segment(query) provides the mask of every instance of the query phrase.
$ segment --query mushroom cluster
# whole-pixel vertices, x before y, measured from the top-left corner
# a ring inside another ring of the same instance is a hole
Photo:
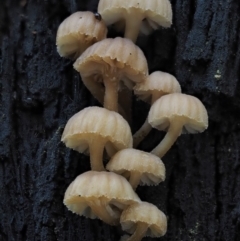
[[[103,107],[88,107],[77,113],[69,119],[65,127],[61,140],[67,147],[90,156],[91,171],[86,172],[76,177],[67,189],[63,201],[69,210],[75,213],[92,219],[97,218],[110,225],[121,225],[122,229],[133,236],[124,235],[120,240],[139,241],[145,236],[158,237],[165,235],[167,228],[167,219],[165,214],[154,205],[146,202],[142,202],[135,191],[138,185],[157,185],[165,180],[165,166],[161,159],[171,147],[181,133],[195,133],[204,131],[208,126],[208,114],[202,102],[195,97],[181,93],[181,88],[176,78],[170,74],[159,71],[155,71],[149,75],[147,61],[142,51],[135,43],[139,33],[148,34],[159,26],[170,27],[172,22],[172,10],[169,0],[140,0],[121,1],[117,0],[99,0],[98,13],[86,12],[76,12],[63,21],[59,27],[56,40],[57,50],[60,56],[75,60],[74,67],[79,73],[84,84]],[[131,119],[131,96],[132,92],[140,99],[151,104],[150,112],[142,127],[132,136],[130,125]],[[149,153],[136,149],[138,145],[150,131],[152,127],[168,132],[160,143]],[[125,30],[124,38],[117,37],[113,39],[107,38],[107,25],[113,25],[119,30]],[[103,158],[110,161],[104,166]]]

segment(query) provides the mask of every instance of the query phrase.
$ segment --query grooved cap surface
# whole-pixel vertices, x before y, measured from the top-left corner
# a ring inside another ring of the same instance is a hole
[[[84,152],[88,150],[88,145],[91,140],[96,135],[107,141],[106,146],[107,152],[109,151],[114,153],[122,149],[132,147],[132,136],[130,128],[128,124],[122,116],[115,112],[99,107],[88,107],[77,113],[69,119],[66,125],[61,139],[67,147],[71,148],[80,152]]]
[[[170,123],[173,123],[179,121],[183,122],[183,132],[194,133],[203,132],[208,126],[208,116],[207,111],[205,107],[199,99],[193,96],[188,95],[179,93],[172,93],[174,94],[169,94],[162,97],[155,102],[152,106],[149,113],[148,118],[149,123],[154,127],[160,130],[165,130],[169,127]]]
[[[101,202],[106,205],[115,205],[118,209],[122,209],[131,204],[140,202],[138,195],[134,192],[131,186],[126,179],[121,176],[114,173],[104,172],[89,171],[80,175],[70,184],[65,193],[64,199],[64,203],[72,212],[92,218],[97,218],[89,208],[88,203],[90,202],[97,203]]]
[[[131,81],[132,82],[142,82],[148,74],[148,68],[147,61],[141,49],[129,40],[122,38],[118,37],[113,39],[109,38],[96,43],[90,47],[78,58],[74,64],[74,68],[79,72],[83,80],[89,76],[89,81],[94,79],[101,83],[103,76],[116,79],[125,81],[132,85]],[[99,86],[102,87],[100,83],[99,82]]]
[[[155,94],[159,95],[159,98],[164,95],[176,92],[176,93],[180,93],[181,89],[180,85],[177,80],[173,75],[164,72],[158,71],[154,71],[156,72],[151,73],[145,80],[144,82],[136,84],[134,88],[134,92],[138,97],[144,101],[149,102],[151,102],[151,98],[153,94]]]
[[[128,172],[136,172],[142,174],[141,178],[140,185],[156,185],[165,180],[165,167],[163,163],[160,158],[150,153],[145,152],[130,148],[129,149],[125,149],[118,152],[114,155],[107,165],[107,170],[115,172],[124,176],[126,176]]]
[[[170,27],[172,23],[172,11],[171,4],[169,0],[130,0],[126,1],[118,0],[100,0],[98,7],[98,11],[102,16],[103,19],[108,26],[119,21],[122,19],[128,19],[134,22],[134,16],[141,16],[141,18],[146,20],[144,24],[147,22],[149,28],[156,28],[157,26]]]
[[[78,12],[74,13],[64,20],[60,25],[57,32],[57,36],[56,41],[57,49],[61,57],[77,58],[86,48],[99,41],[106,38],[107,33],[107,29],[104,22],[100,20],[96,19],[94,13],[87,11],[85,12]]]
[[[166,215],[161,211],[154,205],[146,202],[142,202],[140,203],[134,204],[129,207],[125,210],[123,212],[120,219],[120,222],[123,230],[128,232],[130,233],[134,233],[136,229],[138,221],[147,224],[149,227],[145,235],[146,236],[155,237],[159,237],[164,236],[167,230],[167,222]]]

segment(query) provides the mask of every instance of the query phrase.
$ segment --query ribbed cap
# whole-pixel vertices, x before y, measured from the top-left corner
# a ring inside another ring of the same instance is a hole
[[[129,233],[134,233],[136,229],[138,222],[144,223],[149,226],[149,227],[145,235],[146,236],[155,237],[159,237],[164,236],[167,230],[167,219],[165,214],[161,211],[154,205],[146,202],[142,202],[140,203],[134,204],[129,207],[125,210],[123,212],[121,216],[120,222],[123,230],[128,232]]]
[[[126,179],[121,176],[114,173],[104,172],[88,171],[78,176],[70,185],[67,189],[65,193],[64,199],[64,203],[68,209],[77,214],[86,216],[92,218],[96,217],[93,213],[89,208],[88,204],[89,202],[98,203],[101,201],[103,203],[107,206],[108,205],[116,206],[118,210],[120,210],[131,204],[140,202],[138,195],[134,192],[131,186]]]
[[[157,95],[159,98],[164,95],[172,93],[179,93],[181,92],[181,88],[176,78],[172,75],[171,74],[159,71],[155,71],[148,76],[144,82],[136,84],[134,88],[134,93],[142,100],[147,102],[151,102],[151,98],[153,94]]]
[[[134,21],[134,16],[135,15],[131,16],[131,10],[133,10],[135,14],[139,14],[143,18],[149,20],[149,28],[152,25],[157,25],[165,27],[170,27],[172,23],[172,12],[171,3],[167,0],[140,0],[142,1],[136,0],[130,0],[126,1],[118,0],[100,0],[98,7],[98,11],[102,16],[103,19],[108,26],[120,20],[132,17],[132,21]]]
[[[85,152],[88,148],[88,143],[95,135],[100,136],[103,140],[107,140],[106,148],[109,153],[114,153],[122,149],[132,147],[132,136],[130,128],[128,124],[124,118],[116,112],[112,111],[99,107],[87,107],[70,118],[65,127],[61,140],[65,143],[67,147],[71,148],[80,152]]]
[[[95,17],[94,13],[86,11],[87,12],[78,12],[74,13],[64,20],[60,25],[57,32],[57,36],[56,41],[57,49],[61,57],[78,58],[80,55],[86,48],[99,41],[106,38],[107,33],[107,29],[103,21],[99,20]]]
[[[163,163],[160,158],[152,154],[134,149],[130,148],[126,149],[120,151],[115,154],[109,162],[106,167],[107,170],[126,176],[130,172],[137,172],[142,174],[141,176],[140,185],[156,185],[165,180],[165,167]]]
[[[194,133],[203,132],[208,126],[208,116],[207,111],[205,107],[199,99],[193,96],[188,95],[179,93],[175,93],[166,95],[157,100],[152,106],[149,113],[148,118],[149,123],[154,127],[160,130],[164,130],[168,128],[169,125],[175,121],[181,121],[184,123],[183,132]]]

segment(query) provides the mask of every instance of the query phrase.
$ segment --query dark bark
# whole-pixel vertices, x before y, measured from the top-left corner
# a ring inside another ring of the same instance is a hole
[[[73,70],[71,61],[60,58],[56,52],[55,39],[57,28],[63,19],[77,10],[96,10],[97,0],[88,1],[62,0],[25,0],[19,1],[1,0],[0,5],[0,135],[0,241],[51,240],[65,241],[80,240],[118,240],[122,234],[120,228],[111,227],[97,220],[85,219],[69,212],[62,203],[64,192],[77,175],[90,169],[89,158],[65,147],[60,141],[62,131],[67,121],[74,113],[90,105],[98,105],[83,85],[77,72]],[[202,134],[181,136],[163,160],[166,165],[167,177],[165,182],[156,187],[141,187],[137,189],[140,199],[154,203],[169,216],[167,235],[160,240],[209,241],[232,241],[240,239],[240,161],[239,153],[240,139],[240,96],[239,73],[240,49],[239,35],[240,29],[239,20],[240,2],[236,0],[223,1],[213,0],[206,1],[196,0],[172,0],[174,15],[173,27],[169,30],[159,30],[148,37],[141,38],[138,43],[147,56],[150,71],[161,70],[174,74],[180,82],[185,93],[199,97],[207,107],[210,123],[208,130]],[[133,132],[143,123],[149,107],[141,102],[134,101]],[[140,147],[145,150],[151,150],[162,137],[157,131],[153,131]]]

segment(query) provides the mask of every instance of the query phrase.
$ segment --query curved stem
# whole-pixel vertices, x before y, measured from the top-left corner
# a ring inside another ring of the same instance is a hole
[[[132,18],[126,18],[125,31],[124,37],[129,39],[133,42],[135,43],[137,39],[140,29],[142,21],[142,18],[139,18],[137,12],[135,15],[133,12],[131,16],[135,16]]]
[[[138,224],[137,222],[137,227],[133,235],[128,239],[126,240],[129,241],[141,241],[143,237],[144,237],[146,232],[148,228],[148,225],[145,223],[139,222]]]
[[[104,139],[98,136],[94,136],[89,142],[89,149],[90,157],[91,169],[95,171],[104,171],[105,169],[103,165],[103,153],[105,145],[105,143]]]
[[[88,204],[92,210],[95,215],[101,219],[101,220],[110,225],[117,225],[119,223],[119,219],[117,219],[111,216],[108,212],[105,205],[103,204],[98,200],[99,201],[93,201],[88,203]]]
[[[153,103],[164,95],[163,92],[158,91],[154,91],[152,94],[151,105],[153,105]]]
[[[104,81],[105,89],[104,104],[104,108],[109,109],[107,110],[118,112],[118,84],[119,84],[117,79],[115,78],[110,79],[110,78],[105,77],[103,81]]]
[[[146,119],[144,123],[140,129],[133,135],[133,147],[136,148],[143,139],[148,135],[152,128],[152,126],[148,123],[148,119]]]
[[[119,93],[119,103],[123,109],[126,114],[126,118],[125,118],[128,122],[131,127],[132,120],[131,116],[132,110],[132,90],[128,89],[125,85],[123,85],[120,92]]]
[[[141,173],[139,172],[131,172],[129,182],[131,185],[134,191],[135,190],[136,190],[137,187],[140,182],[141,177]]]
[[[163,157],[175,142],[180,134],[181,134],[182,130],[183,124],[181,121],[175,120],[173,124],[173,120],[170,124],[170,126],[167,133],[164,138],[157,147],[154,148],[151,152],[151,153],[156,155],[161,158]]]
[[[91,93],[101,104],[103,103],[104,95],[105,91],[103,86],[101,86],[101,84],[97,82],[92,78],[94,77],[83,77],[82,80],[87,89],[91,92]]]

